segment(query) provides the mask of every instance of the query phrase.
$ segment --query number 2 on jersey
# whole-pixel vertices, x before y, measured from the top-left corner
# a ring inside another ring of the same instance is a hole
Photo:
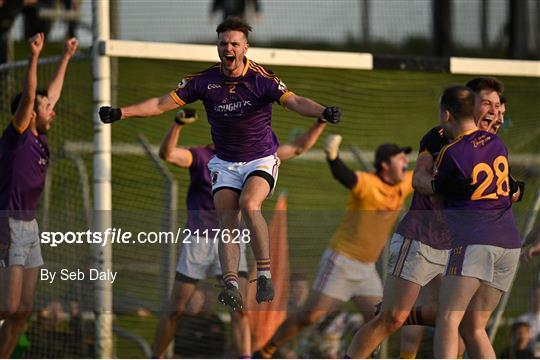
[[[508,196],[510,191],[508,173],[509,173],[507,157],[503,156],[498,156],[493,163],[493,167],[491,167],[486,163],[479,163],[473,168],[472,177],[472,185],[478,184],[478,178],[481,173],[485,173],[486,177],[474,192],[470,200],[493,199],[498,199],[498,195],[503,196]],[[496,192],[485,194],[484,193],[488,187],[492,184],[494,177],[496,177],[496,183],[497,187]],[[506,190],[502,187],[506,182]]]

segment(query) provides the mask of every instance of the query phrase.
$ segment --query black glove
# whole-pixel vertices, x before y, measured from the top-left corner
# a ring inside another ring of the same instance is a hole
[[[464,179],[452,176],[449,176],[444,178],[437,178],[434,180],[432,180],[432,188],[434,193],[443,195],[452,199],[461,200],[465,200],[470,199],[476,188],[471,184],[472,180],[470,179]]]
[[[449,142],[444,133],[441,129],[437,128],[433,128],[421,139],[420,144],[420,148],[428,151],[434,158],[438,155],[440,151],[444,146],[448,145]]]
[[[341,109],[338,107],[326,107],[323,112],[322,115],[319,119],[319,121],[333,123],[331,124],[336,124],[340,122],[341,116]]]
[[[514,197],[513,196],[519,189],[519,196],[517,200],[518,202],[522,200],[524,194],[525,188],[525,183],[521,181],[515,179],[511,176],[509,176],[510,192],[510,197]]]
[[[182,125],[191,124],[198,120],[198,115],[196,110],[191,108],[180,108],[175,115],[174,121],[179,125]]]
[[[102,122],[106,124],[109,124],[119,120],[122,118],[122,113],[120,108],[113,108],[109,106],[104,106],[99,108],[99,115]]]

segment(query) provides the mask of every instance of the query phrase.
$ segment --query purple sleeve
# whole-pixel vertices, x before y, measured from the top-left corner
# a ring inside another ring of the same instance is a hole
[[[454,176],[458,170],[450,151],[444,151],[447,149],[443,149],[440,154],[436,162],[436,178],[445,178],[449,176]]]
[[[193,147],[188,149],[192,155],[192,162],[189,169],[199,169],[207,170],[209,160],[213,157],[213,153],[204,147]]]
[[[281,104],[283,100],[288,96],[292,94],[288,89],[286,85],[276,76],[269,77],[265,77],[261,76],[260,78],[263,83],[264,88],[266,96],[270,102],[277,102]]]
[[[192,162],[190,166],[190,168],[194,169],[197,168],[201,167],[201,157],[199,153],[200,149],[198,148],[189,148],[188,150],[191,152],[192,156]]]
[[[24,138],[23,137],[27,135],[30,131],[29,126],[24,132],[20,133],[16,130],[14,125],[11,121],[6,128],[2,136],[4,143],[9,149],[13,149],[16,143],[20,141]]]
[[[187,76],[178,84],[176,89],[170,93],[171,96],[178,105],[183,106],[190,103],[197,101],[201,98],[201,94],[199,90],[199,83],[198,78],[189,76]]]

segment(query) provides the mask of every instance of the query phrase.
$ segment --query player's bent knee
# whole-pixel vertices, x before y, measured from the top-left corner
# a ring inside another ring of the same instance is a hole
[[[387,332],[393,333],[400,329],[407,319],[409,313],[402,311],[386,311],[381,314],[378,321],[385,328]]]
[[[239,203],[240,208],[245,212],[245,215],[250,216],[249,212],[252,211],[259,211],[261,208],[262,204],[262,200],[251,198],[241,197]]]
[[[462,322],[459,326],[459,332],[462,337],[462,338],[467,339],[472,338],[476,338],[479,336],[484,336],[486,333],[485,327],[481,327],[472,325],[470,323],[466,323]]]

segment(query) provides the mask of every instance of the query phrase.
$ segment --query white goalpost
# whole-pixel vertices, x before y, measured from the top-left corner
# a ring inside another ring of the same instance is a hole
[[[111,173],[111,127],[101,123],[98,112],[100,106],[110,105],[111,99],[111,80],[110,57],[99,53],[98,43],[109,40],[110,34],[109,0],[93,0],[92,4],[93,18],[93,55],[92,59],[93,85],[93,116],[94,128],[93,179],[94,201],[93,232],[103,232],[112,226],[111,212],[112,208]],[[96,356],[102,358],[113,358],[113,317],[112,284],[105,280],[95,281],[96,341]],[[108,241],[106,247],[96,243],[93,249],[96,268],[100,271],[112,270],[112,246]]]

